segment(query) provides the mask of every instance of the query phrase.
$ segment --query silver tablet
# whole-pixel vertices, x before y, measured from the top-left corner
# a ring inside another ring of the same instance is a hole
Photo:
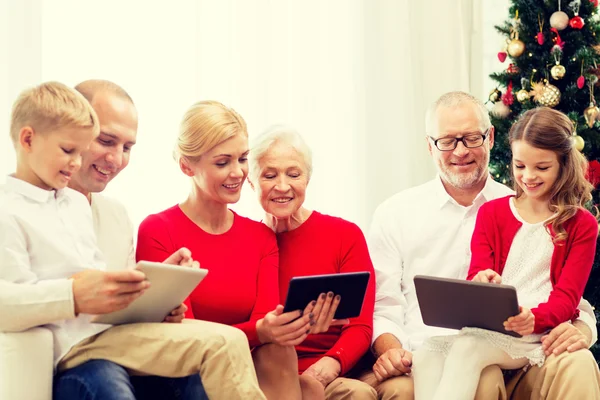
[[[117,325],[122,324],[148,322],[162,322],[167,315],[181,304],[204,278],[208,274],[208,270],[204,269],[177,266],[160,263],[140,261],[136,268],[145,274],[151,285],[144,294],[131,303],[127,308],[110,313],[94,316],[93,322],[98,323]]]

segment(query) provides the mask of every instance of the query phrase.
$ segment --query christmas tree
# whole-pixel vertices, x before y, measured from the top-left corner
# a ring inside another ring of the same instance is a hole
[[[508,143],[508,133],[511,126],[522,112],[538,106],[548,106],[567,114],[576,127],[575,145],[589,160],[588,178],[596,188],[590,208],[600,203],[600,110],[597,106],[596,98],[600,93],[600,17],[598,13],[598,0],[579,0],[571,1],[549,0],[512,0],[509,12],[509,18],[503,25],[495,27],[506,39],[506,44],[501,47],[498,56],[500,63],[506,63],[503,71],[489,76],[499,84],[490,94],[489,99],[493,104],[490,114],[496,130],[495,144],[491,156],[490,170],[496,180],[512,186],[510,174],[510,149]],[[595,308],[597,319],[600,311],[600,243],[598,243],[593,269],[584,296]],[[597,361],[600,361],[600,345],[595,345],[592,349]]]

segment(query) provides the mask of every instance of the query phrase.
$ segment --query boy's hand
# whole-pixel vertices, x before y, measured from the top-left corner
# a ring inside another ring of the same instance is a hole
[[[514,317],[510,317],[504,322],[504,326],[506,330],[511,331],[518,333],[523,336],[533,333],[534,329],[535,321],[535,317],[531,310],[525,307],[520,307],[520,313]]]
[[[471,280],[474,282],[491,283],[495,283],[499,284],[502,283],[502,278],[499,274],[494,271],[490,269],[486,269],[486,270],[478,272],[474,278]]]
[[[76,316],[80,313],[93,314],[103,314],[126,308],[129,304],[142,295],[144,291],[150,287],[150,282],[145,279],[145,275],[141,272],[137,270],[101,271],[99,270],[89,269],[77,273],[72,276],[73,283],[72,287],[74,303],[74,311]]]

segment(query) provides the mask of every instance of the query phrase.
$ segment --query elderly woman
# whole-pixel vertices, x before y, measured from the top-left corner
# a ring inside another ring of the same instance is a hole
[[[191,180],[191,191],[187,199],[157,214],[148,216],[141,224],[138,235],[137,260],[160,261],[180,247],[189,248],[203,267],[210,272],[189,297],[186,318],[194,318],[231,325],[240,329],[246,334],[252,350],[259,385],[268,399],[316,399],[321,394],[309,392],[314,388],[321,389],[311,380],[301,386],[298,371],[297,357],[293,346],[303,341],[319,319],[316,313],[313,317],[311,304],[304,310],[282,313],[283,307],[279,305],[278,272],[279,257],[275,234],[262,224],[239,215],[227,207],[239,200],[242,186],[248,174],[248,135],[245,122],[238,113],[218,102],[204,101],[193,105],[183,116],[175,154],[181,170]],[[222,356],[216,348],[214,357]]]
[[[320,382],[326,399],[376,399],[376,392],[369,385],[354,379],[345,378],[371,345],[374,302],[374,274],[364,235],[358,226],[342,219],[312,211],[303,206],[306,191],[312,172],[311,152],[299,134],[290,128],[274,127],[258,137],[249,154],[250,170],[249,180],[258,197],[260,203],[266,213],[265,222],[276,234],[279,248],[279,282],[280,300],[285,301],[290,278],[300,276],[365,271],[372,272],[361,314],[344,325],[333,324],[327,331],[320,334],[311,334],[296,346],[299,370],[303,377]],[[334,293],[327,293],[330,298]]]

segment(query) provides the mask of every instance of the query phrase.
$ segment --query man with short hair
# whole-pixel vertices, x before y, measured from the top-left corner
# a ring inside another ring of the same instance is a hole
[[[426,120],[427,145],[438,170],[438,176],[425,184],[403,191],[388,199],[376,209],[368,240],[369,247],[376,274],[377,282],[372,351],[377,359],[371,371],[360,377],[377,389],[380,399],[413,399],[413,383],[411,375],[412,353],[429,337],[456,332],[445,329],[427,326],[422,321],[413,281],[414,275],[421,274],[449,278],[465,279],[470,262],[470,243],[477,213],[483,203],[513,193],[510,189],[494,181],[489,174],[488,165],[494,141],[494,128],[490,122],[487,110],[479,100],[464,92],[453,92],[442,95],[428,110]],[[600,374],[592,354],[587,349],[596,341],[597,335],[594,313],[589,303],[582,299],[580,306],[581,316],[573,323],[564,323],[555,328],[541,340],[548,357],[543,367],[531,367],[524,373],[519,373],[505,385],[502,372],[498,366],[489,366],[482,373],[476,399],[600,399]]]

